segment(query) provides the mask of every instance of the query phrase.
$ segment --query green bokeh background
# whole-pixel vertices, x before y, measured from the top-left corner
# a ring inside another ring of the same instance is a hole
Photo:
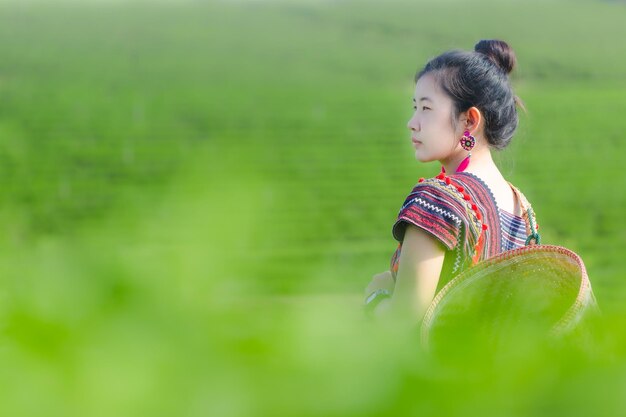
[[[626,363],[624,344],[624,217],[626,180],[620,161],[626,154],[623,123],[626,106],[626,4],[622,1],[400,1],[64,2],[0,1],[0,231],[0,414],[66,416],[252,416],[469,415],[492,416],[619,415],[625,413]],[[451,369],[420,352],[413,336],[400,329],[364,320],[360,294],[372,275],[386,269],[395,246],[390,230],[400,204],[419,176],[433,176],[439,167],[415,163],[406,126],[412,110],[413,74],[431,57],[451,48],[471,49],[482,38],[501,38],[510,43],[519,58],[512,85],[528,107],[512,145],[496,157],[505,176],[525,192],[537,212],[544,242],[566,246],[582,255],[604,316],[597,324],[592,355],[575,344],[540,349],[524,346],[496,363],[479,356]]]

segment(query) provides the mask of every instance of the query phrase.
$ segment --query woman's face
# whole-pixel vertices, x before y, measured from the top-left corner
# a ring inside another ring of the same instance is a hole
[[[413,100],[414,112],[407,125],[411,132],[412,141],[415,151],[415,157],[418,161],[427,162],[436,160],[443,161],[452,156],[463,133],[454,129],[452,121],[453,113],[453,101],[437,85],[432,74],[427,74],[418,79],[415,87]]]

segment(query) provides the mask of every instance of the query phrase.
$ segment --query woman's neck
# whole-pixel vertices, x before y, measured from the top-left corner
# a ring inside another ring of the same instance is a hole
[[[469,164],[464,171],[465,172],[473,173],[479,176],[486,174],[492,174],[497,171],[499,174],[499,170],[492,158],[489,149],[483,149],[485,148],[472,151],[472,155],[470,158]],[[454,174],[459,166],[468,154],[464,151],[448,159],[440,161],[446,172],[450,175]]]

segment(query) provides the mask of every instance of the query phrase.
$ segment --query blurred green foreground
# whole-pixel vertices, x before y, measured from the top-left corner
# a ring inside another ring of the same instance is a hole
[[[0,286],[0,415],[93,416],[557,416],[624,415],[626,408],[625,266],[620,255],[626,244],[624,217],[626,176],[620,163],[626,152],[622,119],[626,109],[626,3],[617,1],[451,2],[133,2],[59,3],[6,1],[0,3]],[[591,337],[537,346],[520,335],[513,348],[493,356],[459,347],[448,357],[434,357],[420,351],[418,337],[401,326],[370,323],[361,312],[361,292],[373,274],[385,270],[395,247],[390,230],[400,204],[419,176],[436,175],[438,166],[415,164],[405,123],[410,116],[413,74],[429,58],[449,48],[470,49],[481,38],[505,38],[519,55],[513,83],[527,108],[512,146],[498,157],[502,170],[533,201],[545,243],[564,245],[583,256],[603,315],[593,323]]]

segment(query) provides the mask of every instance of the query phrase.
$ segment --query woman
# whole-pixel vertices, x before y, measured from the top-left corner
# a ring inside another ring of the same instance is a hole
[[[415,77],[414,112],[408,123],[416,159],[421,162],[440,161],[443,171],[433,179],[420,179],[403,204],[393,228],[393,236],[400,243],[392,259],[390,271],[375,275],[366,290],[366,307],[379,315],[393,307],[419,323],[437,291],[458,273],[478,262],[508,250],[523,246],[528,235],[525,209],[529,206],[523,195],[504,178],[492,159],[491,150],[505,148],[510,142],[518,123],[517,107],[519,101],[512,91],[508,75],[515,66],[516,59],[512,50],[505,42],[497,40],[483,40],[477,43],[474,52],[449,51],[431,60]]]

